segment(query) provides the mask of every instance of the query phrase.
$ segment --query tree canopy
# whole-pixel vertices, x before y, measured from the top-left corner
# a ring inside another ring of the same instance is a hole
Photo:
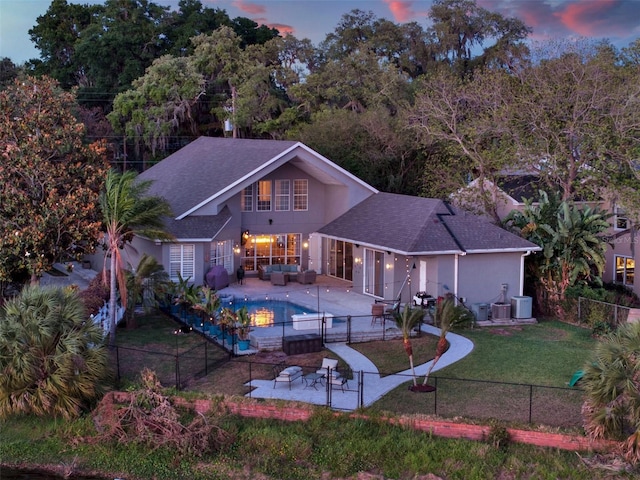
[[[85,144],[84,139],[84,126],[73,116],[77,106],[73,94],[64,92],[55,81],[47,78],[38,79],[30,77],[18,82],[0,93],[0,179],[0,280],[20,281],[30,278],[33,283],[57,261],[66,258],[75,258],[93,252],[101,227],[97,201],[107,167],[104,155],[104,143]]]

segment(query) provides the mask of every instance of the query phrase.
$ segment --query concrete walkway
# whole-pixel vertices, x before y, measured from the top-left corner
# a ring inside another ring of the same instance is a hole
[[[269,380],[253,380],[246,384],[254,389],[246,396],[254,398],[264,398],[299,401],[313,404],[324,405],[330,404],[333,408],[352,411],[358,408],[356,377],[347,385],[344,392],[338,387],[334,386],[329,393],[325,387],[315,388],[306,386],[305,381],[301,379],[294,382],[291,386],[281,383],[275,384]],[[410,368],[397,374],[380,377],[378,370],[374,364],[366,357],[344,343],[327,344],[327,348],[343,359],[350,367],[354,374],[360,371],[364,372],[363,385],[363,406],[369,406],[396,387],[411,380],[411,372]],[[449,333],[445,336],[449,344],[449,349],[442,356],[432,371],[435,372],[463,358],[471,352],[474,346],[472,342],[459,334]],[[415,367],[415,372],[418,377],[423,377],[431,365],[432,361]],[[422,331],[429,334],[440,336],[440,330],[432,326],[423,325]]]

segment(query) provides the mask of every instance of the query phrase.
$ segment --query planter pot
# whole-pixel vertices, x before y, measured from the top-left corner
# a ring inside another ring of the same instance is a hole
[[[248,350],[250,346],[250,340],[238,340],[238,350]]]

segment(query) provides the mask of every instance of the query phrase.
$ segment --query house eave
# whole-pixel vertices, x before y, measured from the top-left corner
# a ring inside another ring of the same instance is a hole
[[[489,249],[485,249],[467,250],[468,255],[469,254],[495,253],[512,253],[531,252],[540,251],[543,249],[540,247],[523,247],[519,248],[511,248]]]

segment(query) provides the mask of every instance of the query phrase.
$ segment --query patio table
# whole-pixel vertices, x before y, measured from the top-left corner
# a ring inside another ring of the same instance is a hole
[[[322,386],[322,380],[325,376],[321,374],[315,373],[310,373],[306,375],[303,377],[305,381],[306,385],[305,388],[312,387],[317,390],[317,384],[321,384]]]

